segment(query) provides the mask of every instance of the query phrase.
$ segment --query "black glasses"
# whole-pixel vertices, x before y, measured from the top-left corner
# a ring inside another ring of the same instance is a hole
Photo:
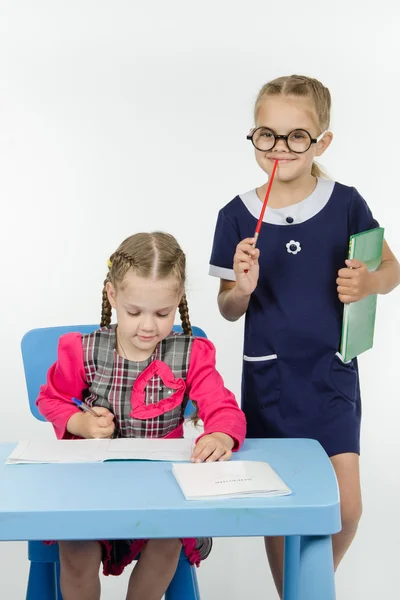
[[[258,127],[249,134],[247,135],[247,139],[251,141],[253,145],[257,150],[265,152],[272,150],[280,139],[284,140],[287,146],[290,151],[298,154],[306,152],[312,145],[320,141],[327,131],[322,132],[317,138],[312,138],[311,134],[306,130],[302,129],[297,129],[292,131],[286,135],[278,135],[271,129],[264,127]]]

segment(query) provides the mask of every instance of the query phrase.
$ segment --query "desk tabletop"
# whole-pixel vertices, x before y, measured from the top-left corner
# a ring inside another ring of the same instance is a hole
[[[6,465],[5,460],[16,445],[11,443],[0,444],[0,540],[58,540],[185,537],[211,536],[215,537],[277,535],[328,535],[340,531],[340,513],[337,481],[329,459],[317,441],[304,439],[250,439],[245,441],[242,450],[234,455],[234,460],[248,460],[267,461],[294,492],[289,496],[268,498],[219,499],[214,501],[186,501],[172,473],[171,463],[131,461],[81,464]]]

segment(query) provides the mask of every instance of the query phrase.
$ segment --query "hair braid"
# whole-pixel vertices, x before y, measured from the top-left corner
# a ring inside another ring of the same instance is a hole
[[[178,307],[180,315],[182,326],[183,332],[187,335],[193,336],[189,315],[189,312],[186,294],[183,294],[180,303]]]
[[[113,264],[115,262],[114,261],[119,259],[121,262],[126,264],[126,266],[134,266],[135,262],[133,257],[127,253],[121,250],[117,250],[112,256],[110,259]]]
[[[189,316],[189,312],[186,294],[183,294],[180,303],[178,307],[181,319],[182,327],[184,334],[192,336],[193,334]],[[192,403],[195,409],[194,413],[190,415],[190,419],[196,427],[199,422],[198,406],[196,402],[192,401]]]
[[[106,286],[106,284],[110,281],[108,275],[104,281],[102,296],[102,307],[101,316],[100,327],[109,326],[111,322],[112,312],[112,308],[110,303],[108,297]]]
[[[123,270],[124,274],[134,263],[134,259],[126,253],[120,250],[118,250],[112,254],[109,260],[109,269],[105,280],[104,281],[102,293],[102,305],[100,326],[103,327],[111,325],[112,313],[112,307],[108,298],[107,287],[107,283],[112,282],[114,274],[118,271]]]

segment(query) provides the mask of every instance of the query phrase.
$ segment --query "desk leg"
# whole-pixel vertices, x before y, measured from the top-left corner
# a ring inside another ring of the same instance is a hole
[[[336,600],[335,590],[333,562],[332,544],[330,536],[304,536],[301,538],[300,551],[299,576],[299,589],[298,600]]]
[[[288,536],[285,538],[284,555],[284,570],[283,593],[283,600],[298,600],[299,567],[300,561],[300,544],[301,540],[300,536]]]

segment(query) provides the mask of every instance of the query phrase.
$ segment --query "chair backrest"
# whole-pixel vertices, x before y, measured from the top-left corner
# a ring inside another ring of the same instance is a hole
[[[46,382],[47,371],[57,358],[58,341],[61,335],[71,332],[78,332],[83,334],[87,334],[92,332],[100,327],[97,325],[79,325],[75,326],[64,326],[34,329],[27,332],[22,339],[21,346],[29,404],[32,415],[39,420],[44,421],[46,420],[39,412],[36,405],[36,400],[39,394],[40,386]],[[198,327],[192,327],[193,335],[206,338],[207,337],[204,331]],[[174,331],[182,332],[181,325],[174,325]]]

